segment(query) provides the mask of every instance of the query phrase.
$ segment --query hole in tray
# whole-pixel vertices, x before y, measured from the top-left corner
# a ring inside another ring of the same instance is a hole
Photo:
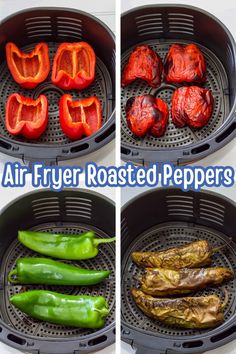
[[[210,146],[209,144],[205,144],[203,145],[202,145],[198,147],[191,150],[192,155],[193,154],[197,154],[207,150],[211,147]]]
[[[7,338],[11,341],[20,345],[24,345],[26,344],[26,340],[23,339],[19,337],[12,334],[8,334]]]
[[[200,339],[199,341],[185,342],[184,342],[182,346],[185,348],[192,348],[199,347],[203,345],[203,343]]]
[[[230,328],[225,331],[224,331],[217,335],[213,336],[210,340],[214,343],[224,339],[229,336],[236,332],[236,326],[234,326]]]
[[[11,149],[11,145],[5,142],[0,140],[0,147],[1,147],[8,150]]]
[[[216,138],[216,142],[219,143],[229,136],[236,128],[236,122],[235,122],[221,134]]]
[[[115,124],[112,124],[111,127],[110,126],[107,130],[97,137],[96,136],[95,142],[98,143],[104,140],[105,139],[115,131]]]
[[[76,146],[70,149],[70,150],[72,153],[76,153],[76,152],[85,150],[90,147],[89,146],[89,145],[88,143],[84,143],[84,144]]]
[[[122,147],[121,148],[121,153],[127,155],[129,155],[131,152],[132,151],[126,148]]]
[[[107,336],[103,335],[103,336],[98,337],[90,340],[88,343],[89,346],[94,346],[104,342],[107,340]]]

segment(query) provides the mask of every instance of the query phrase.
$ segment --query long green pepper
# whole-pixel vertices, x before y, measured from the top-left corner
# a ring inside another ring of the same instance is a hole
[[[24,245],[28,248],[41,254],[57,258],[71,260],[83,260],[93,258],[97,255],[99,250],[98,248],[99,244],[108,243],[115,241],[115,237],[111,238],[95,238],[95,233],[91,231],[82,234],[76,235],[54,234],[47,233],[43,232],[25,231],[18,231],[18,240]]]
[[[14,295],[10,298],[10,302],[16,307],[29,316],[33,318],[60,325],[77,327],[95,329],[102,328],[105,324],[106,319],[109,313],[108,305],[106,299],[102,296],[81,296],[65,295],[54,292],[43,290],[34,290]]]
[[[60,285],[82,285],[82,286],[98,284],[99,283],[109,276],[110,272],[109,270],[101,270],[103,271],[85,269],[75,266],[57,261],[46,258],[34,258],[26,257],[26,258],[17,259],[16,268],[9,272],[8,279],[11,283],[16,284],[27,284]]]

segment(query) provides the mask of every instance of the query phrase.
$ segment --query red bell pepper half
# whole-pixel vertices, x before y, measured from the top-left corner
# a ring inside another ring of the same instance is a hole
[[[6,46],[6,56],[8,67],[15,81],[20,85],[25,88],[31,89],[35,87],[46,79],[49,73],[50,69],[50,62],[48,50],[48,47],[46,43],[41,43],[37,44],[35,48],[31,52],[27,53],[23,52],[13,43],[9,42]]]
[[[132,133],[138,137],[144,137],[148,132],[155,137],[160,137],[164,135],[167,127],[168,121],[168,107],[166,103],[162,100],[151,95],[144,95],[142,96],[131,97],[127,102],[126,107],[127,124]]]
[[[73,101],[71,95],[66,94],[61,97],[60,102],[60,121],[61,127],[63,131],[70,139],[75,140],[82,138],[84,136],[89,136],[95,133],[101,127],[102,121],[102,113],[101,106],[100,102],[96,96],[91,97],[79,100]]]
[[[185,46],[178,44],[173,44],[170,48],[165,60],[164,67],[164,78],[165,82],[170,83],[183,83],[185,82],[203,84],[206,80],[206,66],[205,59],[200,49],[194,44],[189,44]]]
[[[13,135],[21,135],[29,139],[37,139],[45,130],[47,126],[48,118],[48,103],[47,99],[45,95],[40,95],[36,100],[14,93],[8,97],[6,108],[6,119],[5,117],[6,129]]]
[[[133,82],[134,80],[139,79],[145,80],[149,86],[153,87],[157,87],[160,85],[161,81],[163,66],[161,59],[157,53],[153,49],[147,45],[142,45],[135,47],[129,58],[128,62],[125,66],[122,76],[122,86],[126,86]]]
[[[201,88],[197,86],[191,86],[187,87],[181,87],[175,90],[172,99],[172,122],[178,127],[183,127],[187,125],[193,128],[201,128],[206,125],[212,115],[213,109],[214,100],[211,91],[207,89]]]
[[[66,90],[75,89],[83,89],[87,87],[94,81],[95,73],[96,57],[93,49],[88,43],[84,42],[76,42],[74,43],[62,43],[58,48],[54,58],[52,70],[52,75],[51,79],[54,84],[59,87]]]

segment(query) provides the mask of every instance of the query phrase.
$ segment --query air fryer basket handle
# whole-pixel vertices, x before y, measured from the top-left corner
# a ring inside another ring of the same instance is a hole
[[[166,350],[156,349],[146,348],[148,347],[139,346],[136,351],[135,354],[174,354],[178,353],[168,349]]]

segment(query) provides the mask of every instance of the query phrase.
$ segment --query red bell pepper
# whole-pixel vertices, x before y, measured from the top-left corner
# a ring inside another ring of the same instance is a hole
[[[13,43],[9,42],[6,46],[6,56],[8,67],[15,81],[20,85],[25,88],[29,88],[31,89],[35,87],[46,79],[49,73],[50,69],[50,62],[48,50],[48,47],[46,43],[39,43],[31,52],[27,53],[23,52]]]
[[[194,44],[189,44],[185,46],[178,44],[173,44],[170,48],[165,60],[164,67],[164,78],[165,82],[170,83],[180,83],[189,82],[201,84],[206,81],[206,66],[205,59],[200,49]]]
[[[178,127],[183,127],[187,125],[193,128],[201,128],[206,125],[210,118],[212,114],[213,110],[213,106],[214,100],[211,91],[207,89],[201,88],[197,86],[191,86],[187,87],[181,87],[176,90],[173,95],[172,100],[172,120],[174,124]]]
[[[94,81],[95,73],[96,57],[93,49],[88,43],[84,42],[77,42],[75,43],[62,43],[58,48],[54,58],[52,70],[52,75],[51,79],[54,84],[59,87],[66,90],[75,89],[83,89],[87,87]]]
[[[122,76],[122,86],[126,86],[134,81],[134,80],[139,79],[145,80],[149,86],[153,87],[157,87],[160,85],[161,81],[163,66],[161,59],[158,54],[147,45],[140,45],[135,48],[132,52],[129,58],[128,62],[125,66]]]
[[[82,138],[84,136],[89,136],[95,133],[101,127],[102,121],[102,113],[101,106],[100,102],[96,96],[91,97],[79,100],[73,101],[71,95],[66,94],[61,97],[60,102],[60,121],[61,127],[63,131],[70,139],[75,140]]]
[[[166,130],[168,122],[168,107],[166,103],[162,100],[151,95],[144,95],[130,98],[127,102],[126,107],[127,124],[133,134],[139,137],[144,137],[148,132],[152,135],[156,137],[163,136]]]
[[[6,116],[5,121],[8,132],[14,135],[21,135],[29,139],[37,139],[45,130],[47,126],[48,118],[48,103],[47,99],[45,95],[40,95],[36,100],[14,93],[8,97],[6,108]]]

